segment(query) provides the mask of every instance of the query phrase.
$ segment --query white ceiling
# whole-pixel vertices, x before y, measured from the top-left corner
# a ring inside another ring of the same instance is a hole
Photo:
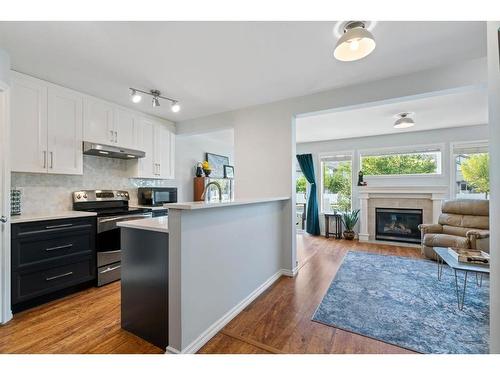
[[[488,120],[488,101],[486,89],[478,88],[460,92],[449,93],[444,95],[402,100],[397,102],[386,103],[358,108],[339,109],[328,113],[299,118],[296,121],[296,139],[298,143],[337,139],[371,136],[375,135],[410,132],[462,126],[486,124]],[[402,112],[414,112],[415,127],[406,129],[394,129],[395,115]]]
[[[333,58],[334,39],[332,32],[335,22],[0,22],[0,47],[10,52],[13,69],[137,109],[128,99],[128,87],[132,86],[143,89],[157,88],[165,95],[181,100],[182,111],[172,115],[166,102],[161,108],[152,108],[149,100],[145,100],[137,107],[146,112],[176,121],[317,92],[337,87],[398,75],[486,55],[484,22],[378,22],[373,32],[378,45],[373,54],[358,62],[342,63]]]

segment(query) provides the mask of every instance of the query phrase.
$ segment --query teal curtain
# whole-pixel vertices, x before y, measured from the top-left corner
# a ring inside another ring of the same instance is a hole
[[[315,176],[313,159],[311,154],[302,154],[296,156],[299,163],[301,169],[306,179],[310,185],[310,191],[308,199],[306,215],[306,232],[315,235],[320,235],[319,215],[318,211],[317,196]]]

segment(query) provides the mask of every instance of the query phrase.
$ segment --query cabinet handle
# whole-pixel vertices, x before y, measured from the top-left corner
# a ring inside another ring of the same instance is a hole
[[[100,271],[100,274],[102,274],[118,269],[122,268],[121,267],[121,265],[120,265],[113,267],[109,267],[102,271]]]
[[[113,142],[114,142],[114,131],[112,130],[110,130],[110,136],[111,134],[110,141]]]
[[[54,247],[46,248],[45,251],[50,251],[59,250],[63,249],[70,248],[74,245],[72,244],[68,244],[66,245],[56,246]]]
[[[48,277],[44,280],[49,281],[57,279],[68,276],[72,275],[74,273],[71,271],[60,275],[59,275],[51,277]]]
[[[43,155],[43,169],[46,169],[47,167],[47,151],[42,151]]]
[[[44,227],[47,229],[52,229],[59,228],[70,227],[74,225],[71,223],[67,223],[67,224],[51,225]]]
[[[161,163],[158,163],[158,175],[161,175]]]
[[[51,151],[49,152],[50,156],[50,167],[48,168],[53,169],[54,161],[54,153]]]
[[[119,142],[117,140],[117,131],[113,132],[115,133],[115,138],[114,136],[115,139],[115,143]]]

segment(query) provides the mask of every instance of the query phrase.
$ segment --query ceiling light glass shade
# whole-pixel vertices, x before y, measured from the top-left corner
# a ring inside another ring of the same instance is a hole
[[[134,90],[131,90],[131,99],[133,103],[138,103],[142,100],[142,96]]]
[[[344,61],[353,61],[361,59],[372,53],[376,46],[374,38],[370,31],[364,28],[364,24],[361,22],[347,24],[345,28],[345,32],[338,41],[334,52],[334,56],[337,60]]]
[[[155,107],[159,107],[160,105],[160,103],[158,97],[153,97],[152,102],[152,106]]]
[[[176,113],[180,111],[180,104],[179,106],[178,102],[173,102],[171,106],[171,108],[172,112]]]
[[[397,129],[402,129],[412,127],[415,125],[415,121],[411,118],[409,117],[403,116],[400,118],[395,122],[393,127]]]

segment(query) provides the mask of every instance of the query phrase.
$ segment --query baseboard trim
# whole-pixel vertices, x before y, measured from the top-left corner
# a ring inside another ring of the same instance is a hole
[[[251,303],[261,294],[283,275],[285,270],[280,270],[273,275],[230,310],[213,324],[183,350],[179,351],[178,349],[168,346],[165,350],[171,354],[194,354],[213,337],[238,314]]]
[[[291,277],[295,277],[297,274],[300,267],[298,266],[297,266],[292,270],[287,269],[283,269],[282,268],[281,273],[283,276]]]

